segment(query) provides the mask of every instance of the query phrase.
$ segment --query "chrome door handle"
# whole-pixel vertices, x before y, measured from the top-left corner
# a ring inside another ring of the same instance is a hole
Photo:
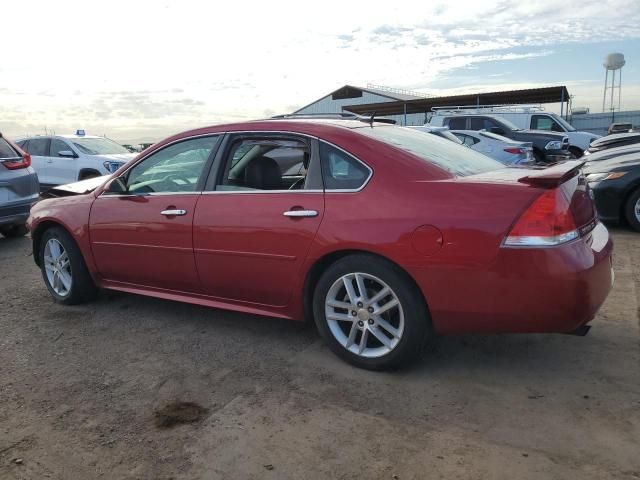
[[[186,210],[180,209],[168,209],[160,212],[162,215],[169,216],[182,216],[187,214]]]
[[[287,211],[283,212],[283,215],[287,217],[314,217],[318,216],[318,212],[314,210],[289,210],[291,211]]]

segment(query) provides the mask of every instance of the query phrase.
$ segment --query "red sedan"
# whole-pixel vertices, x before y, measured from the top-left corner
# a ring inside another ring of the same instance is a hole
[[[361,368],[382,369],[409,362],[434,333],[582,332],[606,298],[612,284],[611,241],[606,228],[599,222],[577,160],[542,169],[507,168],[492,159],[444,139],[392,125],[340,119],[277,119],[203,128],[176,135],[151,147],[111,176],[60,187],[33,208],[29,220],[36,263],[53,298],[66,305],[92,299],[98,287],[295,320],[313,318],[323,338],[337,355]]]

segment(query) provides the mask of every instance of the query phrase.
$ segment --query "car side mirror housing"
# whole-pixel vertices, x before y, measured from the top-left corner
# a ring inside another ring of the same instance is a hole
[[[505,133],[503,129],[499,127],[492,127],[488,130],[492,133],[499,135],[505,135]]]
[[[111,194],[127,194],[127,187],[124,181],[120,177],[116,177],[109,182],[105,189],[105,192]]]
[[[77,158],[77,156],[73,151],[69,150],[63,150],[58,152],[58,156],[60,157],[71,158]]]

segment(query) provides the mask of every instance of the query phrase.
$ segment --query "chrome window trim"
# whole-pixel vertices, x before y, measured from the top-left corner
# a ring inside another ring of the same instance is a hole
[[[268,194],[275,193],[279,194],[286,193],[324,193],[325,190],[314,189],[312,190],[240,190],[218,191],[206,191],[200,192],[204,195],[209,195],[214,194],[218,195],[223,194]]]
[[[369,172],[368,176],[363,183],[358,189],[325,189],[324,192],[335,193],[356,193],[361,191],[367,186],[371,179],[374,173],[372,168],[367,164],[354,155],[339,146],[325,140],[319,139],[317,141],[321,141],[341,151],[350,157],[354,159],[359,163],[365,167]]]
[[[343,148],[331,142],[312,135],[289,131],[271,130],[267,131],[259,130],[252,130],[248,131],[234,131],[218,132],[195,135],[178,139],[164,145],[160,148],[148,153],[143,157],[139,159],[122,172],[119,177],[125,174],[132,168],[152,155],[161,150],[174,144],[197,138],[220,135],[231,134],[271,134],[294,135],[301,136],[313,139],[319,142],[323,142],[341,151],[361,164],[369,171],[369,175],[358,189],[290,190],[266,190],[246,191],[242,190],[232,191],[219,191],[215,190],[211,191],[204,190],[192,192],[159,192],[142,194],[112,195],[102,191],[99,197],[105,196],[112,198],[142,196],[181,195],[199,195],[222,194],[248,194],[297,193],[357,193],[363,190],[368,184],[373,176],[373,169],[366,163],[354,155]]]
[[[224,136],[226,132],[216,132],[212,133],[200,134],[182,138],[181,139],[177,139],[164,145],[160,148],[148,153],[143,157],[138,159],[117,176],[111,178],[118,178],[126,174],[131,169],[148,158],[152,155],[174,144],[198,138],[214,136]],[[152,192],[144,194],[111,195],[107,193],[106,196],[115,198],[120,197],[151,196],[163,195],[192,194],[200,194],[203,192],[199,190],[200,191],[188,192]],[[98,197],[102,197],[106,193],[104,189]],[[107,182],[111,180],[110,178]]]

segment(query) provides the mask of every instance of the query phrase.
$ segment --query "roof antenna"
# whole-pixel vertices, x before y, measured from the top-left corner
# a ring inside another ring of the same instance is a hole
[[[375,110],[371,115],[369,121],[370,126],[373,127],[374,118],[376,114]]]

